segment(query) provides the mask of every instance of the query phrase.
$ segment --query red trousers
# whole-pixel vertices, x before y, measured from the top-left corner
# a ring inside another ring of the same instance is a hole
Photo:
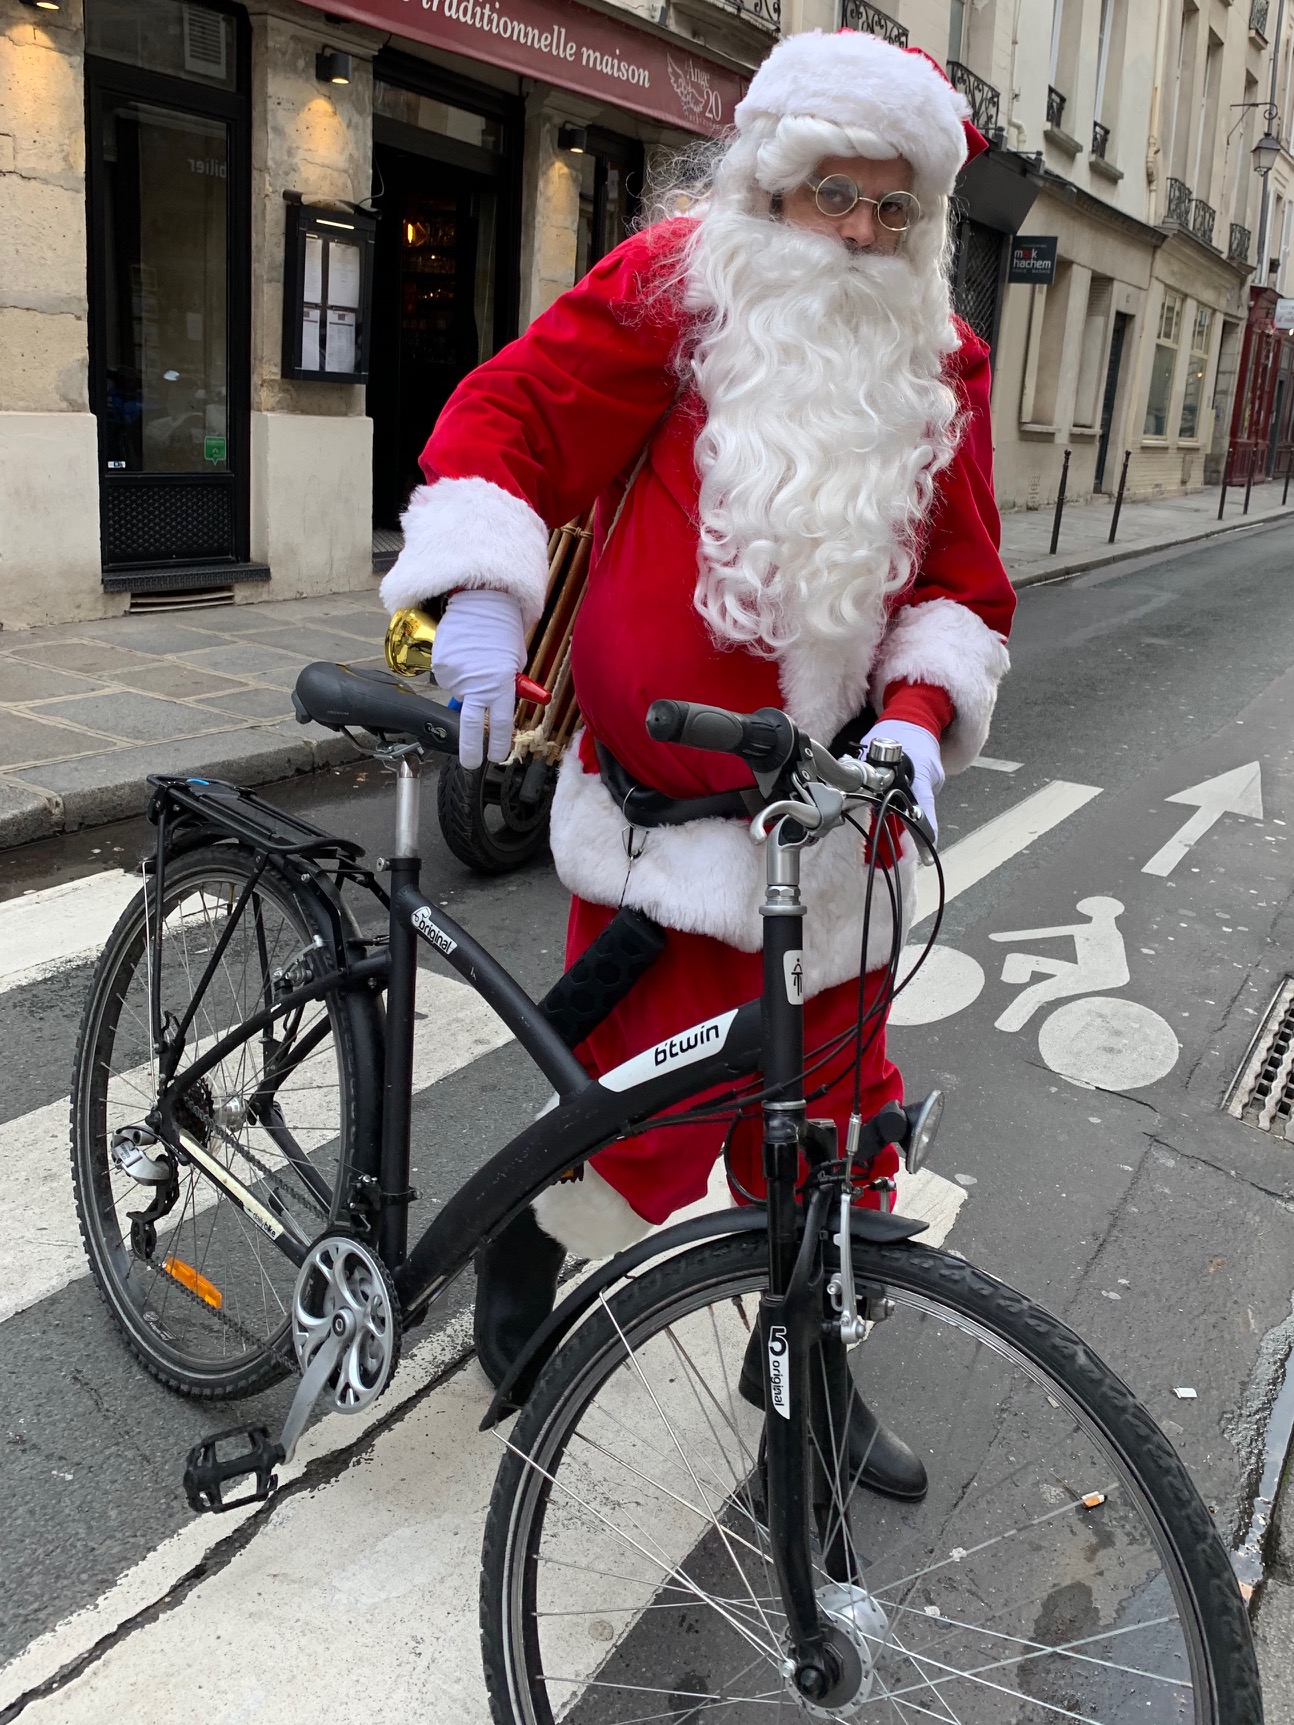
[[[669,931],[666,949],[620,1005],[575,1051],[587,1070],[596,1076],[693,1024],[739,1006],[762,993],[762,954],[741,952],[709,936]],[[656,1127],[596,1154],[591,1163],[642,1218],[659,1224],[676,1210],[703,1197],[727,1130],[727,1122]],[[816,1047],[850,1030],[857,1022],[858,987],[855,979],[826,990],[809,1000],[804,1008],[804,1043],[809,1062]],[[831,1118],[837,1123],[842,1151],[852,1101],[853,1075],[848,1048],[805,1082],[809,1094],[830,1076],[834,1080],[827,1093],[809,1104],[809,1118]],[[863,1057],[861,1113],[866,1121],[888,1101],[902,1099],[902,1077],[886,1056],[883,1027]],[[730,1151],[734,1175],[749,1192],[762,1195],[762,1124],[757,1111],[737,1124]],[[566,963],[569,968],[616,913],[574,897],[568,925]],[[888,1147],[871,1165],[868,1178],[893,1177],[899,1165],[897,1152]],[[874,1001],[879,971],[867,984],[866,1006]]]

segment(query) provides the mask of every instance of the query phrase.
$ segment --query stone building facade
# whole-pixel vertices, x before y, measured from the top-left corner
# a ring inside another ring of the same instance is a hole
[[[1114,490],[1124,470],[1132,499],[1197,489],[1242,455],[1259,479],[1279,471],[1294,405],[1294,344],[1275,328],[1294,233],[1294,158],[1282,142],[1265,181],[1253,171],[1252,147],[1290,103],[1294,61],[1261,0],[896,0],[885,11],[865,0],[420,0],[57,0],[0,0],[0,619],[6,629],[135,609],[357,589],[390,559],[421,442],[457,378],[521,330],[624,234],[654,163],[727,125],[747,78],[780,33],[848,24],[930,52],[964,92],[992,148],[962,176],[951,231],[956,305],[993,348],[998,491],[1004,509],[1050,503],[1068,451],[1068,495]],[[1031,239],[1055,248],[1054,270],[1041,281],[1015,255]]]

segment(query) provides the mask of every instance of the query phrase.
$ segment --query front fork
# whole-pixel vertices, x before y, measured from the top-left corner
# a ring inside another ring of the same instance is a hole
[[[766,1441],[768,1523],[773,1559],[786,1618],[792,1682],[807,1701],[822,1701],[836,1680],[829,1633],[817,1603],[810,1541],[813,1522],[814,1474],[810,1449],[812,1399],[811,1364],[823,1342],[824,1295],[822,1257],[815,1243],[827,1220],[830,1199],[826,1189],[813,1192],[802,1236],[797,1227],[796,1187],[806,1138],[803,1081],[803,906],[800,895],[800,853],[806,834],[792,820],[782,819],[767,840],[767,887],[763,906],[763,1070],[767,1098],[763,1112],[770,1262],[768,1287],[760,1309]]]

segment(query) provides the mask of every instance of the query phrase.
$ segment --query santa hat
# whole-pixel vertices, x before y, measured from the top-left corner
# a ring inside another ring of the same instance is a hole
[[[780,41],[759,67],[733,117],[739,132],[757,117],[810,117],[832,122],[851,131],[870,134],[881,152],[901,156],[912,164],[922,185],[948,195],[963,164],[989,146],[970,120],[970,107],[934,60],[922,50],[900,48],[870,34],[844,29],[831,34],[818,30],[794,34]]]

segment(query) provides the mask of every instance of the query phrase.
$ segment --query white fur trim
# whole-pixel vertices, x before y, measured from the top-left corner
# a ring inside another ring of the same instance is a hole
[[[867,699],[871,668],[883,629],[879,625],[865,636],[861,630],[847,641],[832,643],[800,639],[785,646],[777,656],[780,692],[784,709],[796,725],[824,743],[828,743],[846,722],[862,711]]]
[[[855,30],[829,34],[817,30],[791,35],[778,42],[756,72],[733,117],[739,130],[758,114],[818,118],[875,135],[894,153],[911,162],[923,186],[947,196],[968,153],[963,123],[971,111],[965,99],[926,58]]]
[[[946,690],[955,705],[954,720],[940,742],[946,772],[959,773],[978,755],[987,739],[999,683],[1009,668],[1009,656],[1002,638],[965,605],[942,598],[897,610],[881,646],[872,679],[873,703],[878,709],[886,685],[896,680],[933,684]]]
[[[764,893],[764,851],[752,839],[744,821],[709,819],[634,833],[642,852],[629,865],[625,845],[627,824],[598,774],[585,773],[574,744],[563,763],[552,808],[551,841],[557,872],[566,888],[592,903],[637,908],[669,928],[712,936],[744,952],[758,951],[761,944],[760,904]],[[803,854],[802,887],[808,913],[805,923],[805,998],[857,976],[862,935],[865,868],[858,831],[845,825]],[[868,970],[889,961],[892,923],[888,893],[880,882],[873,901]],[[916,848],[906,839],[900,860],[905,936],[915,902]]]
[[[542,613],[548,585],[548,528],[527,502],[482,477],[441,480],[416,489],[403,516],[404,548],[380,585],[381,598],[389,613],[460,588],[487,588],[509,592],[520,604],[526,629],[533,628]]]
[[[652,1225],[638,1215],[621,1195],[586,1162],[581,1180],[559,1182],[542,1192],[531,1207],[541,1228],[575,1256],[591,1260],[606,1258],[635,1243],[649,1232]]]

